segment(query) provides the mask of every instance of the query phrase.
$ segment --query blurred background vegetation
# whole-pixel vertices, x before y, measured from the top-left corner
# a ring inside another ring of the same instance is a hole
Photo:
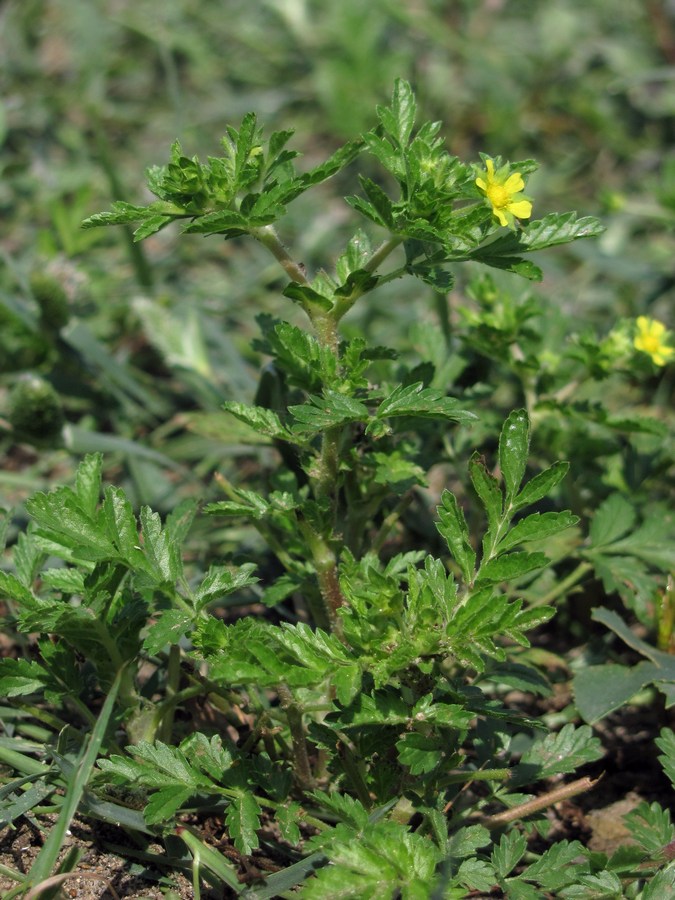
[[[648,314],[671,324],[675,276],[675,4],[670,0],[561,0],[545,4],[527,0],[271,0],[7,0],[0,9],[0,168],[0,504],[12,506],[36,489],[69,478],[82,451],[106,451],[109,477],[124,486],[136,500],[167,511],[185,494],[202,491],[214,469],[245,471],[261,457],[216,415],[223,399],[253,400],[261,361],[250,348],[259,311],[294,318],[278,291],[284,282],[274,264],[253,244],[182,236],[170,229],[139,246],[121,229],[81,231],[80,220],[117,200],[145,201],[144,169],[167,161],[170,143],[178,137],[187,155],[217,155],[225,126],[253,109],[267,130],[296,128],[292,146],[303,152],[307,166],[319,162],[344,141],[375,125],[375,104],[387,101],[397,75],[412,81],[424,118],[440,119],[449,149],[465,160],[477,160],[479,151],[512,159],[536,158],[542,166],[527,184],[537,216],[569,209],[600,216],[608,228],[602,238],[545,253],[543,285],[498,278],[522,305],[532,293],[543,298],[548,313],[533,323],[542,357],[589,328],[602,338],[620,318]],[[363,329],[374,343],[393,344],[404,354],[444,356],[438,343],[439,303],[425,286],[408,280],[393,283],[348,318],[345,330]],[[359,223],[341,197],[356,190],[353,167],[298,202],[280,229],[293,254],[311,267],[329,267]],[[461,366],[448,370],[449,383],[472,365],[481,369],[470,384],[498,418],[523,398],[487,352],[470,359],[465,352]],[[617,389],[615,405],[666,407],[672,393],[672,371]],[[660,475],[673,471],[672,448],[643,434],[632,448],[632,461],[657,457]],[[40,398],[40,440],[24,401],[34,387]],[[468,272],[449,299],[451,326],[456,305],[465,303]],[[20,389],[25,421],[11,416]],[[54,409],[44,412],[43,394],[52,388]],[[548,451],[570,455],[564,441]],[[597,446],[587,441],[589,460],[597,456]],[[627,483],[624,470],[613,486]]]

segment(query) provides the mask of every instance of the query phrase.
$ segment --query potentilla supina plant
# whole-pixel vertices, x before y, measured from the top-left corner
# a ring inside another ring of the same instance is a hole
[[[486,168],[475,182],[480,191],[484,193],[492,208],[493,215],[502,226],[514,227],[515,219],[529,219],[532,213],[532,202],[522,194],[525,185],[522,175],[518,172],[510,173],[510,166],[506,164],[495,171],[493,159],[485,159]]]
[[[635,349],[648,355],[652,360],[654,364],[660,367],[666,365],[675,355],[675,349],[667,343],[669,334],[664,324],[657,320],[646,316],[639,316],[636,320],[636,331],[633,343]]]

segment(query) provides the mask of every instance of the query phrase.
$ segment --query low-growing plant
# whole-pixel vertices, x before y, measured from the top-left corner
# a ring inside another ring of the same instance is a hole
[[[136,240],[147,238],[178,220],[186,233],[254,239],[273,255],[288,279],[281,293],[305,315],[308,327],[263,314],[255,350],[266,357],[254,403],[224,402],[222,415],[240,423],[237,439],[266,447],[247,482],[216,478],[225,498],[205,505],[214,522],[244,522],[239,556],[202,569],[186,541],[198,504],[188,499],[164,519],[145,506],[137,516],[124,490],[102,486],[102,456],[89,454],[80,464],[74,485],[33,496],[26,505],[32,523],[16,542],[12,572],[0,572],[0,587],[26,655],[0,662],[8,735],[0,747],[0,760],[19,774],[1,792],[8,824],[50,802],[65,815],[73,812],[58,792],[72,772],[62,744],[84,745],[105,694],[110,722],[95,773],[78,786],[81,812],[167,839],[167,859],[192,869],[197,897],[201,877],[250,899],[280,896],[324,897],[451,898],[498,888],[514,898],[620,896],[624,886],[647,899],[675,885],[675,872],[659,854],[674,836],[668,812],[652,803],[630,814],[636,845],[607,856],[563,840],[538,855],[526,845],[532,828],[547,836],[547,807],[592,787],[590,778],[560,781],[603,753],[589,726],[566,724],[557,732],[506,702],[511,689],[545,697],[552,691],[532,652],[528,633],[551,618],[555,609],[532,598],[532,584],[545,573],[551,596],[564,596],[566,556],[550,558],[545,550],[580,519],[556,505],[569,463],[560,460],[528,472],[532,421],[527,408],[515,409],[500,423],[490,458],[475,452],[460,463],[453,437],[477,420],[475,396],[450,396],[450,371],[427,360],[404,361],[395,350],[340,331],[344,316],[394,279],[412,276],[442,295],[452,286],[454,266],[471,261],[536,280],[541,274],[529,253],[601,233],[597,220],[564,213],[534,219],[524,180],[536,165],[485,156],[466,164],[446,151],[436,122],[415,127],[416,101],[408,83],[397,80],[391,105],[378,108],[378,126],[307,172],[297,172],[290,130],[264,137],[252,113],[222,138],[223,155],[201,163],[174,144],[169,165],[150,169],[148,183],[157,200],[144,207],[121,203],[86,220],[85,226],[137,223]],[[350,238],[332,269],[311,276],[280,239],[275,227],[289,203],[347,166],[367,152],[384,168],[381,180],[360,176],[361,192],[346,200],[368,223]],[[245,887],[233,864],[202,841],[193,823],[205,815],[220,817],[237,853],[247,856],[262,846],[282,862],[279,872]],[[428,474],[442,463],[448,485],[434,501]],[[36,760],[30,730],[37,719],[49,762]],[[15,894],[32,889],[46,874],[44,861],[33,877],[19,878]],[[673,767],[672,732],[663,732],[667,772]],[[385,235],[371,245],[372,225]]]

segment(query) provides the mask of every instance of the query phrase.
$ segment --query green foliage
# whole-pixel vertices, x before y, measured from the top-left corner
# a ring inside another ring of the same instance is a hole
[[[11,824],[54,794],[68,822],[76,809],[187,848],[197,897],[202,877],[251,899],[296,893],[302,897],[455,897],[498,891],[515,898],[617,896],[627,884],[634,895],[645,871],[665,890],[670,882],[660,854],[673,835],[668,811],[642,803],[626,822],[639,848],[621,847],[609,858],[566,840],[530,853],[522,819],[543,831],[549,784],[600,758],[603,751],[588,725],[555,727],[512,703],[511,688],[547,696],[552,691],[529,635],[554,615],[553,605],[592,570],[647,622],[648,598],[673,559],[657,508],[640,527],[620,472],[611,472],[584,543],[577,528],[590,505],[587,479],[567,503],[564,454],[579,466],[563,426],[577,423],[585,459],[593,458],[593,427],[664,439],[662,427],[587,404],[567,404],[570,385],[600,383],[616,360],[629,360],[632,332],[619,330],[604,347],[587,338],[553,360],[541,303],[507,295],[490,276],[475,279],[454,316],[443,298],[469,261],[538,281],[543,273],[525,255],[603,233],[599,220],[571,212],[500,226],[516,184],[538,168],[531,159],[511,163],[485,154],[467,163],[447,152],[438,121],[422,121],[410,83],[397,77],[390,104],[376,106],[377,125],[301,171],[286,128],[265,138],[253,112],[225,129],[221,155],[202,162],[173,143],[168,164],[147,170],[147,186],[156,199],[143,207],[124,200],[109,162],[113,209],[87,217],[83,226],[135,225],[128,258],[144,289],[154,279],[138,243],[149,238],[149,256],[173,240],[167,226],[180,219],[185,233],[252,239],[279,264],[290,323],[262,298],[254,352],[267,358],[256,388],[242,340],[197,305],[167,311],[160,296],[139,298],[132,310],[144,326],[164,386],[140,378],[124,352],[108,353],[99,334],[71,315],[66,292],[47,277],[29,281],[35,309],[2,300],[12,316],[41,341],[37,362],[56,363],[56,384],[88,364],[135,423],[151,431],[155,449],[190,422],[199,441],[187,447],[171,439],[172,460],[111,435],[111,446],[128,454],[133,484],[104,486],[102,455],[85,454],[68,485],[37,491],[24,505],[30,521],[0,577],[0,593],[21,654],[0,661],[0,686],[11,731],[0,744],[0,761],[18,775],[0,793],[3,820]],[[339,239],[344,248],[329,270],[297,262],[275,229],[279,222],[293,235],[293,202],[330,179],[344,185],[357,158],[359,191],[345,200],[367,222]],[[601,610],[594,615],[648,660],[631,669],[616,665],[588,668],[575,679],[581,717],[592,723],[650,683],[674,699],[671,656],[638,639],[617,615]],[[215,816],[238,853],[246,857],[269,841],[293,863],[249,889],[240,885],[232,865],[183,824]],[[440,328],[418,325],[407,344],[375,345],[379,301],[400,278],[419,311],[421,292],[432,293]],[[17,437],[63,436],[73,446],[54,392],[46,416],[24,396],[10,420]],[[36,717],[53,766],[33,758],[35,747],[14,734]],[[155,510],[139,489],[171,462],[160,478],[172,500]],[[85,744],[70,722],[91,733],[79,785],[70,742]],[[63,834],[57,831],[34,876],[50,875]],[[664,731],[658,743],[666,773],[673,778],[672,733]],[[493,168],[514,175],[491,194],[483,180]],[[53,208],[65,246],[74,247],[63,206]],[[494,399],[495,361],[508,376],[504,396]],[[238,243],[232,243],[227,263],[236,295]],[[222,500],[200,481],[217,467]],[[209,524],[195,515],[205,493]]]

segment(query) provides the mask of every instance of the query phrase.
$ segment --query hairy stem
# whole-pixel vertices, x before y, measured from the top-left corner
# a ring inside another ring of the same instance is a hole
[[[286,684],[282,683],[277,686],[277,691],[282,708],[285,712],[291,734],[294,756],[294,768],[299,785],[305,790],[311,789],[314,784],[314,780],[311,769],[302,717],[302,710],[293,697],[290,690]]]

